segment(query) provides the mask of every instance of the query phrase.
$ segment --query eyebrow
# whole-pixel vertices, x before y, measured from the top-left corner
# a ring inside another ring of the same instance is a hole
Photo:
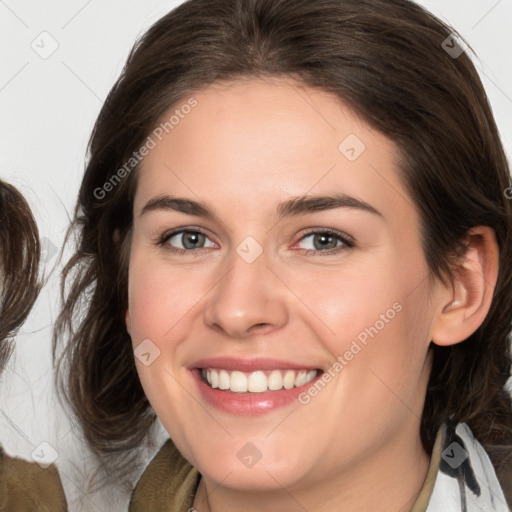
[[[279,204],[277,208],[277,219],[280,220],[285,217],[297,216],[340,208],[358,209],[384,218],[378,210],[368,203],[357,198],[344,194],[335,194],[333,195],[311,196],[299,196],[286,201]],[[191,200],[191,199],[162,195],[149,200],[141,210],[140,217],[149,213],[149,212],[161,210],[168,211],[173,211],[210,219],[218,219],[214,208],[206,202]]]

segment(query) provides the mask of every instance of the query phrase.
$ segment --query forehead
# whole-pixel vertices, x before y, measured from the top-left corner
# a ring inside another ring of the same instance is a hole
[[[136,211],[156,194],[169,193],[204,199],[222,205],[246,206],[256,210],[286,198],[308,194],[323,194],[339,192],[375,202],[385,209],[407,195],[396,173],[397,149],[392,142],[363,121],[350,107],[333,94],[284,79],[246,79],[235,82],[216,84],[190,95],[171,108],[162,118],[160,139],[153,136],[156,144],[146,157],[141,170],[135,204]],[[192,108],[183,108],[192,98],[196,105]],[[410,200],[401,205],[405,209],[410,206]]]

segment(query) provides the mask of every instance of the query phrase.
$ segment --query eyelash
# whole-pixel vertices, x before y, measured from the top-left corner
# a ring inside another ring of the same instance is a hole
[[[302,249],[303,254],[310,256],[325,256],[335,254],[347,249],[351,249],[355,247],[355,241],[351,236],[330,228],[324,228],[322,229],[313,229],[305,233],[299,240],[299,242],[313,235],[328,235],[336,237],[344,245],[328,250]],[[182,228],[162,234],[154,244],[179,255],[184,255],[185,253],[196,254],[203,249],[208,248],[186,249],[177,248],[170,245],[166,246],[167,242],[173,237],[179,234],[190,233],[200,233],[207,237],[209,236],[200,228]]]
[[[342,242],[342,245],[333,249],[325,250],[306,249],[302,249],[304,255],[316,257],[317,256],[326,256],[333,255],[345,250],[355,248],[355,240],[350,236],[339,231],[329,228],[323,228],[321,229],[312,229],[301,236],[299,242],[313,235],[328,235],[336,237],[340,241]]]

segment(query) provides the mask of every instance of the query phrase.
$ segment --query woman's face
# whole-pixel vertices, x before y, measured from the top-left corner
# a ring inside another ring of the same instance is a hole
[[[434,313],[436,286],[428,285],[428,269],[420,243],[419,217],[397,174],[397,150],[392,142],[371,128],[333,95],[283,80],[245,80],[223,85],[217,84],[193,95],[197,103],[162,135],[143,163],[135,199],[133,234],[129,267],[129,304],[127,326],[133,342],[140,379],[150,403],[179,450],[206,478],[238,489],[292,488],[360,468],[375,458],[392,460],[397,449],[420,450],[419,425],[431,361],[427,354]],[[168,120],[179,105],[163,118]]]

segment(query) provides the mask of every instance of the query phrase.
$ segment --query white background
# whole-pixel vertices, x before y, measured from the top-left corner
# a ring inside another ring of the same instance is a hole
[[[153,23],[180,2],[157,0],[134,1],[64,0],[28,1],[0,0],[0,177],[15,185],[27,198],[37,219],[44,245],[48,250],[46,265],[49,281],[16,342],[16,352],[0,382],[0,441],[7,452],[31,460],[31,453],[43,442],[49,443],[58,453],[57,461],[70,502],[70,510],[113,511],[126,509],[127,499],[117,487],[98,493],[87,493],[87,477],[83,475],[84,468],[94,475],[94,467],[65,415],[56,404],[53,388],[50,349],[51,324],[58,310],[58,268],[51,271],[57,261],[56,250],[60,250],[83,172],[86,147],[92,127],[103,101],[118,75],[135,40]],[[421,4],[452,25],[463,35],[478,55],[477,65],[488,93],[509,159],[512,152],[512,0],[422,0]],[[46,49],[55,40],[59,48],[45,60],[30,46],[42,37],[46,37]],[[53,453],[50,447],[42,445],[47,458]],[[51,36],[39,36],[47,31]]]

